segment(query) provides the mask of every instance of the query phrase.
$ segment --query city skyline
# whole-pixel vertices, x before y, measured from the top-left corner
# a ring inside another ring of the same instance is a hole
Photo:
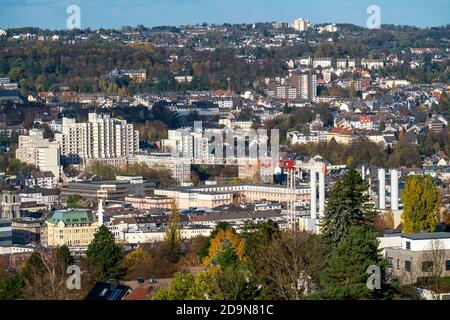
[[[186,24],[207,23],[248,23],[281,21],[290,22],[299,17],[309,19],[316,23],[350,23],[364,27],[369,16],[366,11],[367,7],[371,5],[379,5],[381,12],[381,24],[408,25],[422,27],[442,26],[449,23],[448,16],[449,0],[432,0],[425,2],[400,0],[394,3],[384,0],[365,0],[361,1],[349,0],[344,3],[326,0],[312,1],[308,0],[304,1],[284,0],[274,2],[266,0],[261,1],[251,0],[246,1],[192,0],[147,1],[141,0],[124,1],[120,0],[107,1],[65,0],[32,0],[20,1],[2,0],[0,4],[0,27],[4,28],[27,27],[37,27],[51,29],[66,29],[66,19],[70,16],[66,11],[67,7],[71,5],[78,5],[81,9],[81,28],[118,28],[128,25],[135,26],[140,24],[150,27],[165,25],[177,26]]]

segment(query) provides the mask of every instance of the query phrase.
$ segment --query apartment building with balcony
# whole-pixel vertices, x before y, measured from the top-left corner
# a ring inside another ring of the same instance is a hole
[[[89,113],[87,122],[76,122],[75,119],[63,118],[62,125],[62,133],[57,133],[55,136],[56,141],[60,144],[61,154],[65,163],[70,164],[76,164],[85,163],[87,159],[92,159],[115,158],[132,155],[138,152],[139,148],[139,135],[138,131],[134,129],[132,124],[128,124],[126,120],[112,118],[108,115],[101,115],[94,113]]]

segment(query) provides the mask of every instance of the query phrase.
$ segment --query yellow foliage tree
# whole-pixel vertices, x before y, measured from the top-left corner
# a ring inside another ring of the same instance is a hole
[[[219,231],[215,237],[211,240],[208,253],[208,256],[203,259],[203,264],[207,266],[211,264],[215,258],[219,256],[223,252],[225,243],[229,244],[233,249],[239,259],[242,260],[244,259],[245,241],[229,228]]]
[[[439,223],[440,215],[439,209],[440,205],[440,196],[436,185],[431,177],[410,176],[407,180],[402,195],[402,197],[404,208],[402,216],[402,232],[408,234],[422,232],[434,232],[436,228],[437,223]]]
[[[392,210],[390,210],[386,212],[384,216],[384,221],[387,227],[393,229],[395,227],[394,216]]]
[[[126,255],[125,257],[125,261],[128,268],[129,269],[134,269],[137,265],[149,262],[151,258],[150,253],[141,247],[140,247]]]

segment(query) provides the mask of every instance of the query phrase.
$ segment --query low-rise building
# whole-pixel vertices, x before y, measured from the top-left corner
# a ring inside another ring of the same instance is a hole
[[[249,222],[257,223],[266,222],[272,220],[284,225],[285,219],[280,210],[257,210],[252,206],[240,206],[226,205],[214,209],[210,212],[198,213],[194,213],[190,214],[190,220],[193,226],[201,226],[210,228],[214,228],[218,223],[223,221],[227,222],[238,230]]]
[[[218,185],[180,188],[174,189],[155,189],[155,195],[164,196],[174,199],[180,209],[187,209],[192,207],[203,208],[214,208],[223,205],[228,205],[232,204],[234,198],[238,198],[242,201],[248,203],[256,201],[266,201],[285,202],[290,200],[292,196],[289,189],[284,186],[271,184],[242,184],[238,185]],[[295,190],[297,201],[302,202],[309,201],[310,197],[310,190],[309,185],[302,185]]]
[[[41,228],[43,224],[42,220],[30,218],[18,218],[12,220],[12,240],[14,244],[22,245],[35,244],[39,243],[41,234]]]
[[[43,231],[45,234],[46,245],[51,246],[60,246],[64,245],[78,247],[87,247],[93,239],[98,227],[98,222],[97,218],[90,210],[82,209],[70,209],[66,210],[56,210],[46,222],[46,227]]]
[[[387,261],[389,270],[404,283],[414,283],[423,278],[433,276],[437,276],[441,277],[446,276],[450,276],[450,232],[435,232],[431,233],[397,234],[386,236],[380,239],[380,248],[384,250],[384,254]],[[434,273],[439,271],[438,275]]]
[[[287,139],[290,143],[292,145],[300,144],[315,143],[326,142],[327,140],[327,133],[326,131],[316,132],[312,132],[308,134],[306,134],[296,131],[292,131],[294,132],[288,132],[287,135]]]
[[[152,153],[148,154],[137,154],[133,156],[102,159],[91,159],[86,161],[88,165],[94,162],[99,162],[108,164],[120,168],[126,167],[131,164],[139,163],[143,163],[152,168],[160,168],[170,170],[174,179],[181,183],[190,181],[191,175],[191,161],[185,158],[172,156],[170,153]]]
[[[163,209],[169,209],[171,208],[173,203],[173,199],[167,197],[161,196],[149,196],[145,197],[125,197],[125,201],[131,204],[131,206],[137,209],[142,210],[146,210],[158,208]]]
[[[44,171],[42,172],[36,171],[29,173],[23,173],[18,175],[16,179],[16,184],[23,188],[30,188],[37,187],[45,189],[54,189],[58,181],[54,174],[50,171]]]
[[[50,207],[51,205],[58,204],[60,201],[59,190],[49,189],[39,189],[33,188],[35,189],[25,189],[18,192],[19,201],[21,204],[29,202],[32,202],[40,204],[44,204]]]
[[[332,128],[327,134],[327,140],[330,141],[333,139],[338,143],[341,144],[350,144],[354,139],[353,130],[349,128],[342,127],[338,127],[336,128]]]
[[[0,247],[11,246],[12,244],[12,227],[11,220],[5,219],[0,219]]]
[[[131,177],[133,178],[122,176],[124,177],[119,177],[119,180],[112,180],[90,181],[69,183],[61,189],[61,202],[66,204],[70,195],[77,195],[87,200],[97,200],[101,199],[108,200],[123,200],[128,196],[143,196],[151,191],[155,187],[158,185],[158,181],[146,181],[141,178],[143,177]]]
[[[20,217],[20,203],[18,193],[15,191],[4,190],[1,194],[1,200],[0,205],[1,213],[0,217],[6,219],[11,219],[15,218]]]

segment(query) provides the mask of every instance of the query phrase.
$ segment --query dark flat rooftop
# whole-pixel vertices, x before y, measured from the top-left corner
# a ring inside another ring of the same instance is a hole
[[[443,239],[450,238],[450,232],[432,232],[428,233],[422,233],[406,234],[402,234],[401,236],[408,239],[415,240],[419,240],[438,239]]]

